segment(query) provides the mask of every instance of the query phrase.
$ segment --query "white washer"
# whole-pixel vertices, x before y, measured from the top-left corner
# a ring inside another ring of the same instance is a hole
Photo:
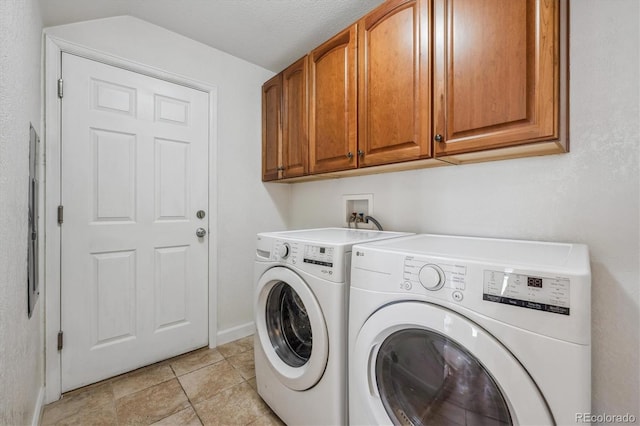
[[[327,425],[341,425],[347,423],[347,333],[349,278],[352,244],[409,235],[410,234],[339,228],[318,229],[258,234],[255,268],[256,287],[254,304],[256,329],[254,349],[257,385],[260,396],[285,423],[292,425],[310,424]]]
[[[349,315],[349,417],[351,425],[392,424],[504,424],[529,425],[575,424],[578,413],[590,413],[591,366],[590,355],[590,272],[588,248],[584,245],[428,235],[415,236],[354,246]]]

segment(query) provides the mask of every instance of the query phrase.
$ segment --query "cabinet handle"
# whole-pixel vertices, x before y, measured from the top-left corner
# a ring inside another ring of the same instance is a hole
[[[359,149],[358,148],[357,153],[360,158],[364,157],[364,153],[365,155],[364,151],[363,151]]]
[[[346,156],[348,159],[352,159],[353,158],[353,154],[352,152],[348,152],[346,155]]]
[[[283,166],[278,166],[277,169],[279,171],[284,171],[285,169],[285,167]]]
[[[434,138],[435,141],[438,142],[442,142],[443,140],[443,136],[440,134],[436,134]]]

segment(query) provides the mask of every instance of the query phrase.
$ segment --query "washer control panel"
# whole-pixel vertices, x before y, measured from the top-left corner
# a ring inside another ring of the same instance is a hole
[[[284,261],[292,264],[296,264],[298,260],[299,249],[299,245],[295,242],[285,242],[278,240],[274,244],[273,249],[271,252],[271,259],[278,261]]]
[[[345,258],[345,253],[340,247],[328,245],[312,244],[291,240],[285,240],[275,239],[271,241],[270,250],[259,249],[259,253],[263,253],[268,254],[268,259],[292,267],[333,282],[343,282],[348,276],[347,264]]]
[[[321,266],[330,267],[330,268],[334,266],[334,247],[326,247],[314,245],[305,245],[304,248],[303,262],[309,264],[319,265]]]

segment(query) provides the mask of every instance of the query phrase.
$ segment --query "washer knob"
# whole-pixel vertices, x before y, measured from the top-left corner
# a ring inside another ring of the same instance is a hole
[[[426,289],[431,291],[435,291],[440,289],[444,284],[444,274],[440,267],[436,265],[429,264],[422,267],[419,272],[419,280],[422,286]]]
[[[290,252],[290,248],[289,244],[285,243],[278,247],[278,248],[277,252],[280,258],[285,259],[289,256]]]

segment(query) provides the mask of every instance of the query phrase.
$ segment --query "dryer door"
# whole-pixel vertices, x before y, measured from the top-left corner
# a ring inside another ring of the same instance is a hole
[[[350,366],[352,370],[350,387],[356,390],[351,420],[360,423],[427,425],[425,424],[552,424],[553,420],[545,401],[528,373],[506,348],[479,326],[460,315],[438,306],[420,302],[402,302],[382,307],[367,320],[357,337]]]
[[[263,350],[273,371],[285,385],[294,390],[306,390],[315,385],[321,378],[328,360],[328,334],[322,311],[315,297],[306,282],[296,273],[286,267],[274,267],[263,274],[257,284],[255,305],[257,334]]]

